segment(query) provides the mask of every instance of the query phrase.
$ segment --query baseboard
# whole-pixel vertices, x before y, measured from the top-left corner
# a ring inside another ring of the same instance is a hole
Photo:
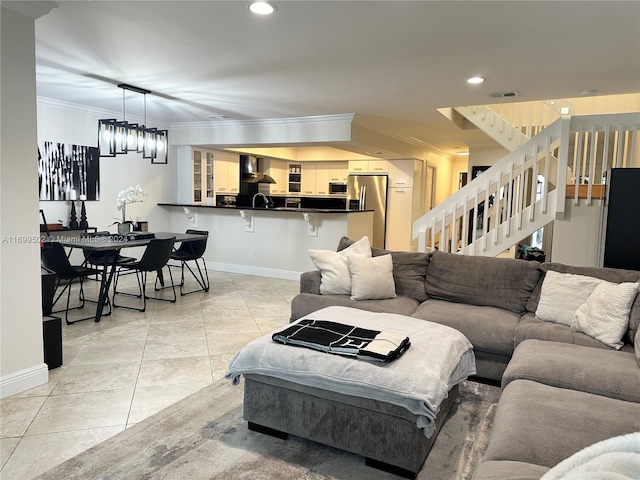
[[[300,278],[301,272],[283,270],[243,265],[219,263],[217,262],[206,262],[207,269],[232,273],[238,273],[257,276],[290,280],[298,281]]]
[[[0,398],[4,398],[39,386],[48,383],[49,377],[47,364],[42,363],[41,364],[1,377],[0,378]]]

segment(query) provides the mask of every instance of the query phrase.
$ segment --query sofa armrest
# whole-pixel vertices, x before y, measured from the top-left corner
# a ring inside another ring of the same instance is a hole
[[[320,295],[321,274],[319,270],[314,270],[316,271],[303,272],[300,277],[300,293],[308,293],[313,294]]]

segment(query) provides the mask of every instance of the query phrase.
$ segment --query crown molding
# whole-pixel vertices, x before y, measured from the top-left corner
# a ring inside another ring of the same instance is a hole
[[[115,111],[86,106],[69,102],[38,96],[37,99],[37,105],[48,106],[80,113],[95,115],[100,118],[122,118],[123,111]],[[169,129],[169,124],[147,117],[146,122],[165,129]],[[127,115],[127,120],[134,123],[144,124],[145,120],[144,117],[133,115]]]
[[[384,129],[375,123],[365,119],[358,115],[355,115],[353,122],[354,124],[375,132],[424,150],[446,158],[452,158],[451,154],[419,139],[390,130]]]
[[[355,116],[354,112],[349,114],[322,115],[316,116],[261,119],[234,120],[226,119],[213,119],[208,121],[175,123],[169,125],[173,129],[181,129],[198,128],[216,126],[232,127],[253,126],[277,126],[296,125],[325,124],[333,122],[338,123],[351,123]]]
[[[48,14],[54,9],[59,7],[59,3],[52,1],[3,1],[0,4],[1,7],[27,17],[37,19]]]

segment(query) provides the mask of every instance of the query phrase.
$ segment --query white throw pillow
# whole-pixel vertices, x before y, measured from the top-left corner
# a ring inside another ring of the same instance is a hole
[[[368,237],[364,236],[359,240],[340,252],[325,250],[309,249],[308,253],[313,263],[321,271],[321,277],[320,294],[342,294],[349,295],[351,292],[351,275],[349,269],[348,256],[353,255],[367,257],[371,257],[371,249]]]
[[[640,287],[640,283],[619,283],[604,282],[597,286],[584,304],[577,309],[571,326],[572,330],[581,332],[600,341],[613,348],[620,349],[623,345],[622,338],[628,329],[630,310]]]
[[[393,269],[392,256],[389,254],[370,258],[362,256],[348,256],[349,269],[351,274],[352,285],[351,290],[351,299],[356,300],[381,299],[392,298],[396,296],[393,274]]]
[[[546,273],[541,289],[540,299],[535,314],[541,320],[562,324],[567,326],[571,326],[575,312],[579,307],[585,303],[597,285],[602,284],[603,280],[592,277],[580,275],[559,273],[551,270]]]

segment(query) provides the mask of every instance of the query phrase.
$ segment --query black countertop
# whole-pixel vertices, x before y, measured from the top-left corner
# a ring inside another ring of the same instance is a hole
[[[306,213],[337,213],[341,214],[348,213],[354,213],[371,212],[374,210],[355,210],[339,209],[317,208],[300,208],[278,207],[272,207],[268,208],[262,207],[242,207],[225,205],[215,206],[211,206],[199,204],[166,203],[158,203],[158,206],[198,208],[232,210],[251,210],[273,212],[283,212]]]

